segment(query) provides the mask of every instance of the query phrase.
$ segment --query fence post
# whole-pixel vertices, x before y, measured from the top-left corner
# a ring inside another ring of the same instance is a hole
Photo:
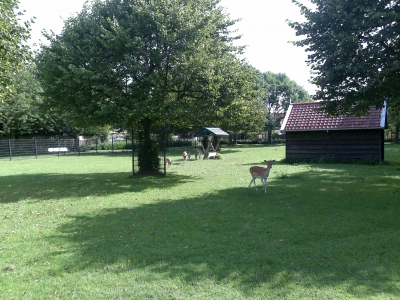
[[[59,143],[59,139],[57,136],[57,148],[61,147],[60,146]],[[58,152],[58,158],[59,156],[59,150]]]
[[[11,145],[11,141],[9,138],[8,143],[9,148],[9,152],[10,162],[12,159],[12,154]]]
[[[35,156],[37,160],[37,142],[35,137],[34,139],[34,143],[35,151]]]
[[[132,175],[135,175],[135,169],[134,171],[135,166],[134,161],[134,154],[135,150],[134,143],[134,129],[132,125],[132,133],[131,137],[132,145]]]
[[[95,141],[96,145],[96,156],[98,152],[98,138],[96,135],[96,143]]]
[[[165,132],[165,128],[164,127],[163,134],[163,142],[162,140],[163,146],[163,155],[164,157],[163,156],[164,168],[164,176],[166,176],[166,141],[168,137]]]
[[[114,136],[111,137],[112,147],[112,154],[114,151]]]

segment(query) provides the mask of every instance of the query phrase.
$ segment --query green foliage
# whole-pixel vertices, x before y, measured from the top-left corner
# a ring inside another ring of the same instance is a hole
[[[89,2],[78,15],[67,20],[60,36],[49,36],[50,46],[42,46],[41,52],[37,57],[38,69],[45,93],[51,106],[67,112],[75,122],[94,125],[117,124],[124,123],[127,128],[134,126],[140,130],[151,131],[153,127],[174,127],[187,128],[193,126],[202,127],[206,124],[219,124],[231,105],[240,106],[244,112],[248,109],[246,103],[252,100],[251,72],[238,57],[243,48],[233,46],[229,27],[234,24],[218,5],[218,0],[181,0],[129,1],[110,0]],[[147,145],[153,147],[151,141],[146,141]],[[144,139],[149,139],[150,135],[145,135]],[[252,114],[246,114],[247,119]]]
[[[28,21],[23,25],[19,24],[18,19],[22,14],[22,12],[15,12],[18,8],[18,0],[2,0],[0,3],[0,108],[4,97],[11,92],[14,81],[15,74],[20,70],[25,67],[25,64],[31,59],[29,48],[25,43],[30,37],[30,30],[29,26],[32,21]]]
[[[316,0],[311,2],[315,5],[310,8],[295,0],[291,0],[299,6],[303,15],[306,19],[305,23],[292,22],[288,24],[296,30],[296,34],[306,38],[294,43],[298,46],[305,47],[309,53],[308,62],[312,70],[313,77],[312,81],[320,88],[313,97],[317,100],[326,101],[325,106],[329,114],[336,115],[349,113],[357,115],[364,114],[369,111],[370,106],[382,107],[385,99],[391,107],[400,106],[400,97],[398,85],[400,78],[399,68],[400,40],[398,33],[400,29],[400,3],[396,1],[371,1],[359,0],[355,1],[339,0]]]
[[[13,93],[6,96],[3,100],[0,111],[0,137],[7,138],[36,137],[61,136],[65,135],[72,136],[79,134],[89,136],[103,136],[107,137],[109,133],[109,127],[90,126],[86,125],[85,128],[77,127],[66,112],[61,110],[56,110],[46,104],[42,96],[43,91],[37,78],[35,72],[35,66],[29,65],[14,76],[15,82],[13,88]]]
[[[289,78],[286,74],[282,73],[277,74],[270,72],[258,73],[257,83],[256,87],[259,92],[266,111],[266,119],[263,128],[268,134],[267,140],[270,145],[272,142],[272,130],[278,126],[278,118],[285,114],[290,104],[290,103],[307,102],[312,101],[307,91]]]
[[[191,140],[168,140],[167,143],[167,147],[183,147],[194,146],[191,144],[193,144]]]
[[[244,65],[235,72],[235,77],[231,80],[236,80],[235,88],[241,91],[231,104],[217,113],[219,119],[214,121],[213,125],[224,129],[224,131],[234,134],[248,132],[260,132],[263,130],[266,120],[266,110],[259,91],[255,88],[254,84],[257,80],[258,72],[252,67],[248,65]]]
[[[290,104],[290,103],[309,102],[313,100],[305,89],[289,78],[286,74],[282,73],[264,72],[266,73],[259,74],[257,80],[257,89],[260,91],[263,102],[266,107],[267,114],[270,115],[284,114],[287,110]]]
[[[131,150],[132,148],[132,143],[130,142],[113,142],[115,143],[110,142],[106,141],[108,142],[97,143],[99,144],[93,143],[89,144],[82,147],[81,151],[92,151],[97,149],[98,150],[110,150],[108,151],[115,150]]]
[[[9,138],[22,137],[60,135],[70,131],[65,120],[56,114],[53,114],[51,109],[43,108],[43,99],[40,95],[42,91],[40,85],[35,76],[33,66],[30,66],[15,75],[15,82],[13,88],[13,93],[5,97],[0,111],[0,136]]]
[[[375,165],[382,163],[379,159],[373,158],[354,159],[350,159],[346,158],[342,159],[330,157],[321,157],[319,158],[308,159],[306,158],[286,158],[281,160],[281,163],[286,164],[308,164],[312,163],[319,164],[354,164]]]

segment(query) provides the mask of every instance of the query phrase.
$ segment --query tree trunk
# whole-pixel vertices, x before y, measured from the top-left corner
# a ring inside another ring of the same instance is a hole
[[[399,142],[399,136],[400,126],[396,126],[395,129],[395,143],[398,144]]]
[[[144,173],[152,173],[159,172],[160,164],[160,160],[158,154],[158,146],[156,141],[152,140],[151,135],[152,120],[147,118],[141,121],[142,129],[138,136],[138,141],[139,145],[138,152],[138,160],[139,172]]]
[[[267,134],[267,144],[272,144],[272,130],[270,129],[268,129]]]

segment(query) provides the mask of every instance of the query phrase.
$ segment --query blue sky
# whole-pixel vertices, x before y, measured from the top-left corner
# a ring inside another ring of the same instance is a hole
[[[232,19],[242,19],[235,26],[242,38],[238,42],[238,44],[247,46],[244,57],[251,65],[263,72],[270,71],[277,73],[285,73],[293,80],[312,94],[316,88],[308,82],[310,75],[310,70],[306,63],[307,55],[304,49],[296,47],[287,42],[296,39],[295,33],[286,23],[286,19],[294,21],[300,21],[304,20],[297,7],[289,0],[221,0],[221,4],[230,15]],[[26,10],[25,17],[35,16],[36,20],[32,27],[32,43],[37,42],[42,38],[41,33],[42,29],[52,30],[56,33],[62,32],[63,20],[81,10],[85,0],[20,0],[20,10]]]

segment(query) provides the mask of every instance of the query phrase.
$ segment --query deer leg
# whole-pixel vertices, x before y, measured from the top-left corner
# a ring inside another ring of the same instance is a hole
[[[266,190],[267,178],[264,178],[263,181],[263,187],[265,194],[266,192]]]
[[[250,188],[250,187],[252,183],[253,181],[255,186],[256,186],[255,179],[257,178],[253,177],[249,184],[248,188]],[[257,190],[257,187],[256,188]]]
[[[249,189],[251,185],[254,179],[255,178],[252,178],[248,186]]]

